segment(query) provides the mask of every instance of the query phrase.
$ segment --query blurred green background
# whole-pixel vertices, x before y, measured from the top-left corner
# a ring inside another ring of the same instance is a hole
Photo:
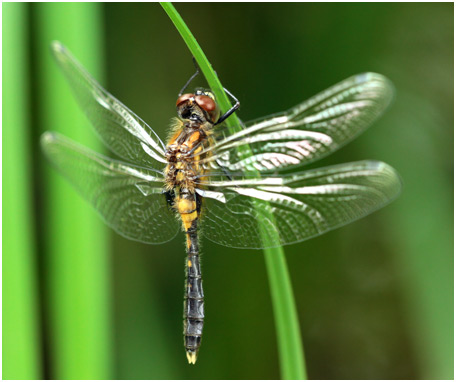
[[[196,366],[188,366],[182,342],[182,305],[185,255],[183,237],[155,247],[129,241],[106,229],[92,208],[46,163],[38,147],[39,135],[46,130],[55,130],[98,150],[103,151],[75,102],[48,50],[51,40],[61,40],[84,65],[111,92],[152,126],[163,139],[175,110],[175,96],[194,70],[189,52],[159,4],[47,4],[3,3],[3,198],[3,379],[279,379],[275,331],[262,251],[229,249],[203,240],[203,268],[207,315],[203,345]],[[365,71],[376,71],[392,79],[397,91],[395,103],[376,124],[352,143],[313,167],[365,159],[383,160],[398,169],[405,186],[399,199],[377,213],[311,241],[285,247],[297,305],[309,379],[453,379],[453,4],[242,4],[178,3],[176,7],[199,42],[225,86],[241,100],[240,118],[247,120],[287,109],[348,76]]]

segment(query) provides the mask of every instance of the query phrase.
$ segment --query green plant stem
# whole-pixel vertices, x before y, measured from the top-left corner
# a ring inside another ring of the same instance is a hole
[[[2,133],[3,143],[2,162],[3,180],[3,230],[2,255],[3,277],[2,286],[3,310],[2,375],[3,379],[23,380],[41,379],[41,359],[39,328],[36,252],[33,218],[31,173],[32,159],[30,155],[30,130],[28,93],[30,90],[27,85],[29,59],[28,54],[27,3],[3,3],[3,67],[2,71],[3,81],[3,128]]]
[[[284,254],[282,247],[268,248],[264,252],[271,293],[276,326],[282,379],[306,379],[304,356],[298,320],[293,293]],[[195,58],[218,102],[223,111],[229,110],[231,105],[222,85],[203,51],[179,14],[171,3],[160,3],[172,21]],[[242,128],[238,117],[234,114],[227,119],[226,123],[232,133]]]
[[[282,379],[307,379],[304,358],[304,353],[301,338],[298,317],[291,283],[284,253],[282,246],[276,248],[269,248],[264,250],[266,266],[269,280],[274,314],[277,330],[277,337],[279,352]]]
[[[41,156],[43,175],[40,183],[46,185],[43,214],[46,218],[44,222],[44,250],[46,307],[49,323],[49,355],[53,366],[51,370],[53,379],[109,379],[113,377],[112,341],[111,336],[110,273],[107,230],[94,211],[72,188]],[[35,8],[36,26],[35,40],[37,56],[37,64],[38,98],[40,113],[40,125],[43,130],[55,130],[97,150],[101,150],[101,144],[90,130],[88,122],[72,96],[71,91],[62,74],[52,59],[49,48],[53,40],[60,40],[75,54],[96,78],[100,79],[102,64],[102,10],[100,5],[95,3],[38,3]]]

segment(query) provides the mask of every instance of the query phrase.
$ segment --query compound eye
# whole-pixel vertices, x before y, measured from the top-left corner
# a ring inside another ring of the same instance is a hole
[[[187,93],[182,95],[177,99],[176,106],[178,106],[182,103],[188,100],[193,97],[194,97],[194,94]]]
[[[216,106],[215,101],[211,98],[209,96],[203,95],[199,95],[195,97],[196,103],[204,110],[208,112],[215,110]]]

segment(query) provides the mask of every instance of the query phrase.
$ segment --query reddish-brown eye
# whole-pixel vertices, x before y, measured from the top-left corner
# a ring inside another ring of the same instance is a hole
[[[199,95],[195,97],[195,99],[198,105],[204,110],[208,112],[215,110],[216,106],[216,105],[213,99],[208,96],[204,95]]]
[[[195,96],[193,95],[195,94],[186,93],[188,94],[184,94],[180,96],[177,100],[176,105],[177,106],[182,103]]]

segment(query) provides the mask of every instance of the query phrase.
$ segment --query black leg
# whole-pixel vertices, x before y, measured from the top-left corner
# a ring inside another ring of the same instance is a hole
[[[196,70],[196,71],[190,78],[186,83],[179,93],[178,95],[179,97],[183,94],[185,90],[189,85],[194,78],[200,73],[199,68],[194,57],[193,58],[193,62],[195,66]]]
[[[221,123],[224,121],[236,111],[240,107],[240,103],[238,99],[225,88],[224,87],[225,92],[235,101],[235,103],[226,113],[222,115],[214,125],[216,125]]]

